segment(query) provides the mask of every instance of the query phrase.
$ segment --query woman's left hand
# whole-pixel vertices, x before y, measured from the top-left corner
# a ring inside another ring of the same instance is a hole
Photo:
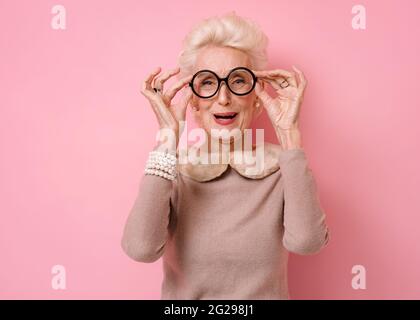
[[[274,70],[260,71],[252,70],[259,80],[269,83],[277,92],[278,96],[273,98],[264,90],[259,81],[257,81],[255,89],[257,95],[263,104],[274,127],[277,135],[282,145],[286,149],[301,148],[301,143],[300,134],[298,126],[298,122],[299,112],[303,101],[304,93],[307,83],[302,71],[293,66],[294,72],[278,69]]]

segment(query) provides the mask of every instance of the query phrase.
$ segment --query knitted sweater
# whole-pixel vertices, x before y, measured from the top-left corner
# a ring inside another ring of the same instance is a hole
[[[281,150],[280,145],[266,143],[266,155],[264,173],[257,176],[248,175],[236,164],[178,165],[178,177],[172,181],[153,175],[143,175],[139,185],[138,194],[127,220],[122,241],[122,246],[127,255],[137,261],[151,263],[162,257],[164,277],[161,287],[161,299],[289,299],[287,276],[288,251],[304,255],[318,253],[329,242],[329,232],[325,222],[325,214],[320,204],[315,180],[303,149]]]

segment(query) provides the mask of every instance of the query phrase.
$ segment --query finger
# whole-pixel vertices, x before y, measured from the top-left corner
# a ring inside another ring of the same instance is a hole
[[[187,87],[185,92],[176,108],[175,112],[177,116],[177,120],[185,120],[186,116],[186,110],[191,99],[192,99],[193,93],[191,87]]]
[[[254,71],[253,69],[254,74],[258,77],[264,77],[277,76],[292,77],[293,75],[293,73],[289,71],[281,69],[274,69],[276,70],[272,70]]]
[[[167,71],[158,77],[154,79],[152,88],[153,87],[159,88],[162,90],[163,90],[163,86],[166,81],[171,77],[176,74],[179,73],[180,69],[179,67],[174,68],[174,69]]]
[[[263,79],[262,81],[269,83],[276,91],[285,89],[280,86],[280,85],[276,80],[267,78],[268,79]]]
[[[293,87],[293,83],[290,79],[283,78],[279,79],[274,79],[267,78],[261,80],[268,83],[277,91],[288,91],[284,89],[286,89],[289,87]],[[291,81],[292,82],[292,86],[291,83]],[[288,84],[290,85],[287,85]]]
[[[269,105],[270,105],[273,100],[270,96],[262,87],[258,81],[257,80],[255,87],[255,91],[257,95],[260,99],[262,103],[264,106]]]
[[[279,83],[275,80],[271,79],[265,79],[262,81],[264,81],[270,84],[276,91],[279,95],[278,98],[281,100],[292,98],[295,96],[295,90],[297,89],[291,90],[284,90],[288,87],[284,88],[282,88]]]
[[[271,74],[279,75],[290,76],[292,75],[291,72],[283,69],[275,69],[271,70],[252,70],[255,75],[258,76],[258,75],[262,76],[267,75],[273,75]]]
[[[299,87],[300,83],[300,81],[298,81],[298,77],[296,69],[297,68],[293,65],[292,67],[294,71],[293,70],[293,75],[297,85],[295,86],[298,87]]]
[[[165,96],[171,101],[176,94],[176,93],[189,83],[192,79],[193,75],[189,75],[181,79],[173,85],[172,86],[166,93],[165,91]]]
[[[298,86],[301,91],[302,91],[306,88],[307,82],[307,81],[302,71],[297,68],[294,66],[293,66],[298,76],[299,82],[299,86]]]
[[[298,86],[297,79],[296,81],[296,76],[294,72],[291,72],[291,76],[287,77],[286,79],[288,83],[292,86],[297,88]]]
[[[151,84],[154,78],[161,70],[161,68],[159,67],[155,69],[154,70],[142,83],[142,92],[147,90],[151,90]]]
[[[162,69],[158,67],[146,78],[142,85],[142,91],[141,89],[142,94],[148,98],[154,112],[157,118],[160,125],[163,125],[171,122],[171,117],[172,117],[170,112],[164,103],[163,104],[162,96],[154,94],[151,89],[151,84],[156,76]]]
[[[295,74],[296,73],[281,69],[277,69],[273,70],[261,71],[256,71],[256,76],[265,79],[276,79],[280,77],[284,78],[288,81],[290,85],[297,87],[298,85],[295,76]]]
[[[290,86],[290,87],[294,87],[297,88],[297,86],[296,79],[293,77],[282,77],[280,78],[276,77],[272,77],[270,78],[266,78],[263,80],[272,80],[276,81],[279,85],[281,84],[280,88],[283,89],[285,89]],[[287,83],[282,83],[285,81],[287,81]],[[288,83],[289,85],[286,84]]]

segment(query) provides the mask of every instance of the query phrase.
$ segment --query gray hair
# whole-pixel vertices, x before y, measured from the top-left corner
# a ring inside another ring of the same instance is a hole
[[[183,41],[182,49],[178,57],[178,64],[181,70],[179,76],[180,77],[191,74],[196,60],[198,51],[204,47],[209,46],[232,47],[240,50],[247,54],[250,59],[252,69],[259,70],[265,69],[268,63],[267,52],[268,38],[257,23],[247,18],[237,16],[234,10],[220,17],[215,16],[205,19],[192,28],[192,29],[186,36]]]

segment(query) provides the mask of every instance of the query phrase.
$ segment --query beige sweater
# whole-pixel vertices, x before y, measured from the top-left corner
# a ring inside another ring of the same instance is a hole
[[[287,280],[287,269],[288,251],[303,255],[316,253],[329,242],[329,233],[325,221],[325,215],[319,201],[316,184],[303,149],[281,150],[279,145],[265,143],[266,155],[264,173],[258,176],[249,176],[236,164],[178,165],[178,179],[170,181],[158,176],[143,175],[139,187],[138,194],[127,220],[122,241],[123,250],[133,259],[142,262],[154,262],[162,256],[163,260],[164,278],[161,289],[161,299],[289,299]]]

